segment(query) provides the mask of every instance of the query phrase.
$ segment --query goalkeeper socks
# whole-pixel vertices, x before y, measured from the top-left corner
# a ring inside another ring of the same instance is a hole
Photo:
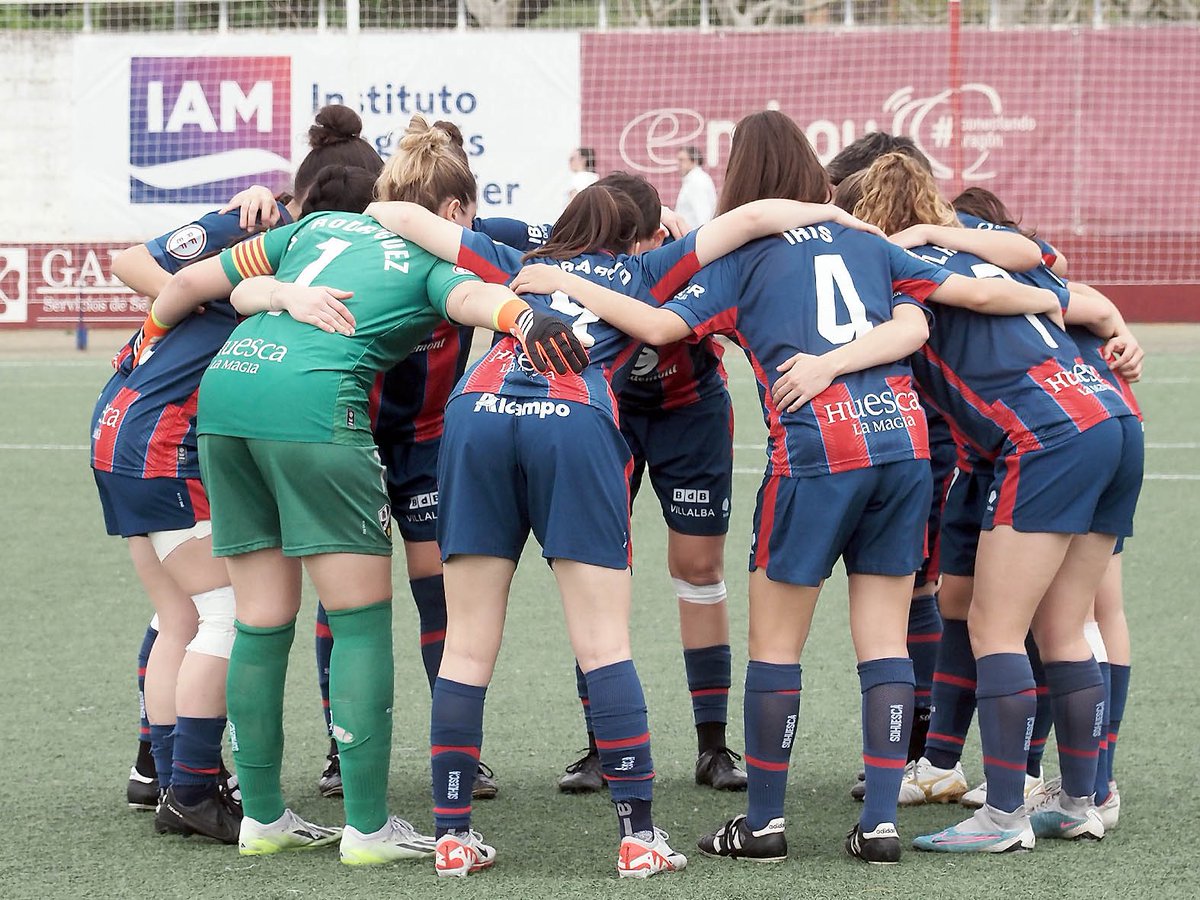
[[[1110,663],[1111,697],[1111,708],[1109,712],[1108,742],[1109,746],[1106,759],[1108,781],[1114,781],[1114,760],[1121,722],[1123,718],[1128,696],[1131,666]]]
[[[391,599],[370,605],[351,609],[327,611],[334,644],[330,668],[331,731],[338,745],[347,823],[366,835],[377,831],[388,821],[386,798],[392,740],[392,714],[394,679]]]
[[[731,683],[731,652],[728,643],[695,649],[684,649],[683,654],[688,687],[690,693],[694,721],[697,727],[699,753],[724,747],[725,726],[727,719],[728,696]]]
[[[744,721],[748,786],[747,825],[756,831],[766,827],[773,819],[782,818],[791,750],[797,737],[801,686],[801,668],[799,664],[776,664],[750,660],[747,667],[744,700]]]
[[[219,783],[221,768],[221,743],[226,724],[225,717],[192,717],[178,716],[175,731],[172,788],[180,803],[190,806],[197,804],[215,789]]]
[[[171,785],[172,777],[172,767],[175,723],[161,725],[153,724],[149,725],[151,750],[160,790],[165,790]]]
[[[147,746],[145,751],[149,754],[150,728],[146,713],[144,686],[147,666],[152,647],[158,635],[158,631],[154,627],[153,620],[147,628],[138,652],[137,665],[137,683],[140,717],[140,725],[139,740]],[[141,775],[152,775],[152,768],[142,769],[144,762],[141,749],[139,751],[137,769]]]
[[[654,775],[646,706],[641,683],[632,660],[626,659],[585,673],[591,704],[591,718],[604,777],[608,783],[611,797],[621,815],[621,803],[633,800],[651,801]],[[634,832],[645,830],[639,826]]]
[[[276,822],[285,810],[280,785],[280,772],[283,749],[282,724],[284,689],[289,653],[295,634],[295,619],[284,625],[269,627],[254,627],[235,620],[236,635],[229,662],[227,682],[227,707],[229,738],[239,783],[245,815],[261,823]]]
[[[482,744],[484,707],[486,687],[467,685],[439,677],[434,681],[430,739],[435,828],[438,839],[449,831],[464,832],[470,829],[472,791]]]
[[[987,784],[987,804],[1002,812],[1011,813],[1024,806],[1024,782],[1028,752],[1028,740],[1036,710],[1035,686],[1028,657],[1025,653],[997,653],[982,657],[977,662],[978,680],[977,699],[985,776]]]
[[[953,768],[960,760],[965,741],[976,706],[976,662],[972,651],[966,620],[943,619],[943,632],[938,647],[937,660],[931,688],[932,712],[926,741],[925,756],[934,766],[945,769]]]
[[[333,648],[333,638],[328,623],[326,611],[322,604],[318,602],[317,609],[315,631],[315,649],[318,685],[321,697],[323,714],[327,734],[332,735],[331,726],[329,688],[329,680],[330,660]]]
[[[447,620],[444,581],[442,574],[418,579],[410,579],[410,588],[418,611],[420,636],[420,649],[431,692],[438,674],[443,654]]]
[[[857,667],[860,681],[864,768],[866,787],[860,826],[864,833],[872,833],[880,823],[896,823],[897,800],[907,760],[913,705],[913,662],[906,658],[884,658],[860,662]]]
[[[1076,798],[1090,796],[1094,793],[1099,745],[1105,703],[1103,682],[1099,666],[1094,657],[1082,662],[1046,662],[1045,667],[1053,710],[1063,792],[1068,796]]]

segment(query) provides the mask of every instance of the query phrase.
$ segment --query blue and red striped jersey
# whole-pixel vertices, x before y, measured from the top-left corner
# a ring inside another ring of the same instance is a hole
[[[1083,357],[1067,334],[1045,315],[993,316],[933,303],[938,322],[925,346],[912,357],[913,368],[924,399],[950,420],[957,440],[965,443],[984,459],[1053,446],[1107,419],[1133,413],[1120,395]],[[957,273],[973,277],[1016,277],[974,255],[926,245],[913,251],[924,259]],[[1065,288],[1044,266],[1026,274],[1033,284],[1054,289],[1065,302]]]
[[[465,371],[470,353],[474,329],[443,322],[404,359],[381,377],[371,398],[373,429],[376,441],[381,444],[396,444],[431,441],[440,438],[443,430],[444,409],[454,387]],[[522,252],[541,246],[549,236],[549,225],[529,225],[513,218],[474,219],[474,230]]]
[[[1098,336],[1085,327],[1074,325],[1068,325],[1067,332],[1079,350],[1084,363],[1093,367],[1097,373],[1119,391],[1134,414],[1141,420],[1143,416],[1130,384],[1119,374],[1111,368],[1102,352],[1108,340]]]
[[[741,345],[755,373],[768,431],[768,474],[798,477],[842,472],[902,460],[929,458],[927,423],[905,360],[842,376],[796,413],[777,410],[770,392],[779,375],[775,368],[798,352],[821,356],[891,320],[895,305],[912,302],[920,306],[949,274],[874,235],[827,222],[755,241],[706,267],[666,307],[681,316],[697,335],[724,333]]]
[[[1012,231],[1017,233],[1017,229],[997,224],[976,216],[961,212],[955,212],[959,222],[965,227],[974,229]],[[1058,257],[1057,251],[1048,243],[1035,236],[1031,239],[1037,244],[1041,252],[1043,266],[1049,268],[1054,265]]]
[[[551,296],[523,295],[528,304],[566,320],[587,346],[590,362],[581,374],[546,377],[535,372],[514,337],[503,337],[471,368],[455,389],[455,396],[464,393],[488,393],[551,400],[569,400],[592,405],[616,416],[614,393],[619,392],[634,361],[640,344],[577,304],[560,291]],[[699,268],[694,250],[695,234],[666,246],[638,255],[589,253],[564,261],[538,257],[530,262],[550,263],[650,305],[661,304],[682,287]],[[480,234],[464,230],[457,263],[492,283],[507,283],[523,266],[521,253]]]
[[[226,300],[208,304],[204,313],[192,315],[170,330],[158,343],[154,353],[134,370],[132,366],[132,336],[114,360],[116,371],[99,395],[93,416],[91,465],[96,469],[139,478],[165,477],[199,478],[195,420],[198,387],[204,371],[237,325],[237,313]],[[212,256],[249,236],[239,226],[239,214],[237,210],[223,214],[212,212],[189,224],[147,242],[145,246],[163,269],[172,273],[197,260]],[[278,205],[282,224],[291,223],[291,217],[282,203]]]
[[[633,414],[682,408],[726,391],[727,376],[722,363],[723,347],[710,336],[696,341],[682,341],[659,347],[643,346],[619,396],[620,411]]]

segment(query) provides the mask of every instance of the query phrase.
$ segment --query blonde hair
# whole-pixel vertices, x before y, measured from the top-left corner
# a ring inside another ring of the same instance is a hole
[[[456,199],[465,207],[476,201],[476,182],[468,167],[461,149],[454,146],[450,134],[442,128],[430,126],[422,116],[414,115],[401,138],[396,152],[385,164],[374,188],[379,200],[402,200],[416,203],[435,213],[445,200]]]
[[[853,215],[881,228],[886,234],[894,234],[916,224],[930,224],[946,226],[960,226],[954,210],[941,196],[932,175],[910,157],[902,153],[892,152],[879,157],[864,174],[858,186],[861,191],[861,197],[854,206]]]

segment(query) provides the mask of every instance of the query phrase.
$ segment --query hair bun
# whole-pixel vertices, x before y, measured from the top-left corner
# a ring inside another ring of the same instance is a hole
[[[314,149],[352,141],[360,136],[363,125],[361,118],[355,111],[345,105],[331,104],[322,108],[315,116],[315,124],[309,128],[309,145]]]

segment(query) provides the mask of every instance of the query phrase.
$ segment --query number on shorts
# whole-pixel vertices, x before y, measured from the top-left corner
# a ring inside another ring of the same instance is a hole
[[[565,292],[556,291],[551,294],[551,308],[573,318],[572,330],[584,347],[590,347],[594,345],[596,339],[587,332],[587,326],[600,321],[599,317],[590,311],[571,300]]]
[[[817,302],[817,329],[819,334],[831,344],[842,345],[862,336],[873,328],[842,256],[838,254],[822,254],[814,257],[814,267]],[[844,323],[838,321],[839,316],[836,301],[839,293],[849,316],[849,321]]]
[[[1009,272],[991,263],[978,263],[971,266],[973,275],[978,278],[998,277],[1010,280],[1014,280]],[[1059,346],[1039,317],[1033,314],[1025,314],[1025,317],[1039,334],[1046,345],[1052,349],[1058,349]]]

